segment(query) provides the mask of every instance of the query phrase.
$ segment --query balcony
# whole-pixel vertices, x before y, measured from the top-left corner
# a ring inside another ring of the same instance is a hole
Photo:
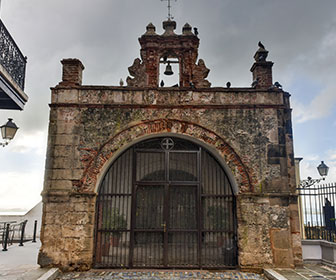
[[[26,59],[23,55],[8,31],[2,21],[0,19],[0,109],[19,110],[23,110],[24,106],[28,99],[28,96],[24,92],[25,73],[26,65]]]

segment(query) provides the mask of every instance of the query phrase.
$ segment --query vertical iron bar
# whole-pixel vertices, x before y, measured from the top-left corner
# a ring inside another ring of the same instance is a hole
[[[8,243],[9,231],[10,224],[8,222],[6,225],[6,229],[4,243],[2,251],[8,251],[7,247]]]
[[[35,220],[34,225],[33,239],[32,242],[35,243],[36,243],[36,239],[37,225],[37,220]]]
[[[323,228],[323,210],[321,198],[321,188],[318,184],[315,191],[315,202],[317,199],[318,206],[319,210],[318,208],[319,214],[317,211],[316,215],[317,217],[319,216],[320,223],[319,227],[322,234]]]
[[[325,196],[325,192],[324,187],[323,185],[319,185],[315,188],[318,188],[318,191],[320,199],[320,209],[322,217],[322,225],[320,229],[319,230],[320,233],[319,233],[317,238],[314,236],[312,231],[311,238],[311,239],[318,239],[322,238],[322,239],[326,238],[326,230],[325,232],[326,223],[325,218],[323,212],[323,207]]]
[[[127,253],[126,255],[125,253],[125,262],[127,262],[127,266],[129,267],[129,263],[130,243],[130,214],[131,206],[130,204],[132,192],[132,181],[130,177],[130,176],[132,173],[132,154],[130,148],[128,151],[128,159],[127,178],[127,209],[126,213],[127,221],[127,238],[126,240],[127,246],[125,249]]]
[[[323,195],[321,201],[320,210],[323,217],[324,222],[324,226],[322,228],[321,226],[320,232],[321,230],[322,234],[321,238],[324,239],[328,240],[328,233],[327,226],[327,222],[325,218],[326,217],[324,212],[323,203],[325,208],[325,198],[329,197],[328,196],[328,191],[327,186],[328,185],[324,184],[320,186],[323,191]]]
[[[136,195],[136,187],[135,183],[136,179],[136,171],[137,173],[136,166],[136,153],[134,149],[135,148],[132,148],[133,160],[132,159],[133,164],[132,177],[132,186],[131,205],[131,219],[130,236],[130,240],[129,259],[129,265],[131,269],[133,266],[134,242],[134,233],[135,221],[136,201],[135,199]]]
[[[310,214],[310,223],[312,227],[312,231],[314,228],[314,224],[312,218],[313,214],[312,213],[312,205],[311,196],[312,198],[311,193],[311,189],[309,193],[310,194],[309,197]]]
[[[120,156],[113,166],[113,172],[109,173],[107,179],[104,193],[105,195],[105,209],[108,219],[107,225],[108,225],[107,231],[105,235],[106,241],[108,245],[108,253],[105,264],[109,266],[111,265],[113,266],[117,265],[116,259],[114,252],[114,243],[112,247],[113,239],[113,234],[112,230],[115,226],[115,219],[111,216],[115,214],[116,205],[115,205],[117,197],[116,195],[118,192],[116,181],[118,172],[117,171],[118,165],[120,161]]]
[[[330,185],[328,184],[326,184],[326,187],[328,192],[327,196],[329,201],[331,202],[331,192]],[[331,229],[327,229],[328,235],[328,241],[331,242],[332,236],[332,229],[330,228]],[[331,225],[331,221],[329,221],[330,226]]]
[[[318,214],[319,209],[317,208],[319,208],[317,204],[316,198],[317,198],[316,194],[317,192],[315,187],[313,192],[314,194],[315,213],[313,218],[315,218],[316,222],[315,220],[316,224],[316,230],[317,228],[319,233],[321,228],[319,227]],[[318,186],[317,187],[318,189]]]
[[[115,211],[117,211],[118,215],[123,215],[123,211],[122,206],[121,208],[123,196],[119,195],[122,193],[122,181],[124,177],[123,174],[124,169],[123,171],[124,153],[120,158],[118,167],[119,167],[117,178],[118,186],[117,206]],[[113,254],[115,250],[117,265],[121,267],[122,262],[121,245],[120,239],[115,246],[116,247],[112,249]],[[120,237],[123,233],[117,220],[115,227],[115,229],[119,229],[118,230],[115,234]]]
[[[25,221],[21,223],[21,233],[20,242],[19,246],[24,246],[23,242],[24,238],[25,228],[27,221],[26,219]]]
[[[169,251],[168,244],[168,233],[170,229],[170,215],[168,207],[169,207],[170,197],[169,189],[171,188],[170,183],[170,152],[167,150],[165,150],[165,159],[166,181],[164,189],[165,197],[166,199],[163,200],[163,222],[166,226],[165,225],[166,230],[163,231],[163,266],[166,267],[168,266],[168,249]]]
[[[335,206],[336,192],[336,184],[331,183],[332,195],[333,193],[332,197],[334,210],[333,215],[334,213],[334,217],[336,217],[335,212],[336,204]],[[333,237],[332,242],[335,242],[335,238],[336,230],[335,225],[336,221],[334,219],[333,224],[334,228],[333,233]]]
[[[201,190],[200,186],[202,181],[201,166],[201,158],[202,160],[201,153],[202,150],[200,146],[199,149],[197,153],[197,179],[198,183],[196,187],[196,193],[197,199],[196,208],[197,218],[198,218],[196,222],[197,224],[197,237],[198,241],[197,250],[197,257],[198,265],[201,269],[202,267],[202,259],[201,254],[202,246],[201,242],[202,234],[201,230],[202,232],[201,224],[202,226],[201,206]]]
[[[324,214],[324,226],[322,230],[321,228],[322,234],[323,232],[322,238],[327,240],[328,238],[328,233],[326,228],[327,224],[327,222],[325,218],[326,218],[324,213],[323,216]],[[321,185],[321,187],[323,194],[323,196],[321,208],[323,212],[323,204],[325,208],[325,200],[327,196],[327,190],[324,185]]]
[[[303,191],[303,196],[302,196],[304,203],[304,218],[305,216],[304,223],[304,227],[308,230],[305,230],[306,233],[307,231],[309,235],[310,233],[310,232],[308,228],[308,221],[307,200],[307,193],[306,189],[301,190]],[[306,237],[307,239],[307,236]]]

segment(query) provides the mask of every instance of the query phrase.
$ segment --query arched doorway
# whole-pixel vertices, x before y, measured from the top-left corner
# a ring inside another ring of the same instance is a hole
[[[106,173],[99,187],[96,208],[94,267],[149,267],[176,268],[180,267],[201,268],[216,268],[237,267],[236,203],[231,184],[224,170],[214,157],[204,148],[190,141],[175,137],[159,137],[143,141],[134,145],[119,156],[112,164]]]

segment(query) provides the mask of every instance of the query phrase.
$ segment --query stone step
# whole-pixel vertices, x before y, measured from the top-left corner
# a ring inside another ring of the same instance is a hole
[[[100,270],[92,270],[85,272],[76,272],[64,273],[58,276],[57,280],[83,279],[88,280],[112,280],[117,279],[156,280],[160,280],[201,279],[229,279],[242,280],[240,279],[249,280],[261,280],[265,279],[259,274],[253,273],[246,273],[238,271],[222,271],[218,272],[201,270],[203,271],[159,271],[122,271]]]

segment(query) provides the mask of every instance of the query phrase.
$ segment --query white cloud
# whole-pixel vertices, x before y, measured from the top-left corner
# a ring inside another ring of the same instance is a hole
[[[28,210],[34,206],[37,202],[41,200],[40,194],[42,190],[43,171],[39,170],[34,170],[26,173],[18,172],[10,172],[0,173],[0,180],[1,184],[0,193],[0,201],[1,209],[21,208]]]
[[[329,159],[334,160],[336,160],[336,150],[330,150],[328,151]]]
[[[47,137],[47,131],[33,131],[25,133],[26,132],[24,132],[20,134],[18,130],[17,134],[13,140],[13,141],[8,147],[12,152],[21,153],[34,153],[38,155],[44,155],[46,151]]]
[[[328,85],[328,87],[320,92],[318,95],[317,94],[307,106],[295,99],[292,100],[294,120],[298,123],[303,123],[311,120],[320,119],[328,116],[336,105],[336,87]]]

